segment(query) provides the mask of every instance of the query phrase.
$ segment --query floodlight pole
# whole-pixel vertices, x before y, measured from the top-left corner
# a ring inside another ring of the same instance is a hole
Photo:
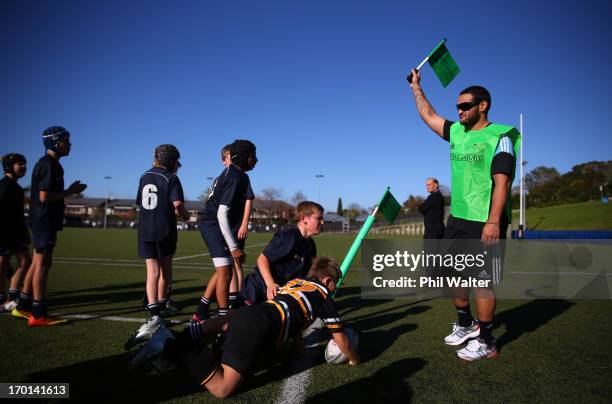
[[[103,228],[106,229],[107,227],[107,219],[108,207],[108,203],[110,192],[110,180],[113,178],[109,176],[105,176],[104,179],[107,180],[107,189],[105,201],[104,212],[104,221]]]
[[[320,179],[324,177],[324,175],[320,174],[316,174],[315,176],[317,179],[317,183],[318,197],[318,201],[319,205],[321,203],[320,194]]]

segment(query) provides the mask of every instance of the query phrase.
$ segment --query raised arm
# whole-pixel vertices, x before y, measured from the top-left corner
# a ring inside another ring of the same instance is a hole
[[[66,197],[83,192],[87,188],[87,184],[83,184],[79,181],[74,181],[66,190],[62,191],[53,192],[49,191],[39,191],[39,200],[43,203],[52,202],[64,199]]]
[[[427,99],[420,85],[420,73],[413,69],[412,72],[412,81],[410,84],[415,100],[418,113],[422,119],[435,133],[441,137],[443,137],[443,131],[445,119],[436,113],[435,109],[432,106]]]

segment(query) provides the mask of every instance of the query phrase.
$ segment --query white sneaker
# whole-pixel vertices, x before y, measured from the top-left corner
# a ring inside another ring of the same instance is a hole
[[[498,357],[498,352],[495,345],[488,345],[481,339],[476,339],[469,342],[466,347],[456,351],[457,356],[462,359],[469,362],[474,361],[480,359],[492,359]]]
[[[10,312],[17,307],[17,301],[13,300],[6,302],[3,306],[5,311]]]
[[[125,350],[129,349],[135,345],[145,341],[149,340],[162,325],[164,323],[162,318],[157,315],[153,315],[131,336],[128,339],[124,346]]]
[[[145,340],[150,339],[153,335],[159,328],[162,324],[163,321],[161,317],[157,315],[153,315],[139,328],[136,335],[138,339]]]
[[[469,339],[478,337],[480,334],[479,326],[477,322],[473,322],[469,327],[462,327],[457,324],[459,323],[453,323],[452,333],[444,338],[444,342],[448,345],[454,346],[459,345],[463,343]]]

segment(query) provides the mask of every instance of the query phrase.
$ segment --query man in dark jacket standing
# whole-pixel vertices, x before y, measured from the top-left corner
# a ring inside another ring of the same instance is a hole
[[[424,224],[425,226],[424,239],[442,239],[444,232],[444,215],[445,201],[439,189],[439,183],[437,179],[433,178],[428,178],[426,181],[426,188],[429,195],[423,204],[419,205],[418,210],[424,215]]]

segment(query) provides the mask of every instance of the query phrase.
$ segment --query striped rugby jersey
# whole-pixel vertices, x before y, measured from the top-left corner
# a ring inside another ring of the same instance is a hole
[[[280,289],[274,298],[265,303],[275,305],[279,311],[282,321],[282,325],[279,334],[279,342],[283,342],[296,335],[305,329],[317,318],[321,318],[324,322],[328,331],[332,333],[343,331],[343,325],[337,312],[331,295],[325,287],[318,281],[314,279],[305,279],[297,278],[290,281]]]

